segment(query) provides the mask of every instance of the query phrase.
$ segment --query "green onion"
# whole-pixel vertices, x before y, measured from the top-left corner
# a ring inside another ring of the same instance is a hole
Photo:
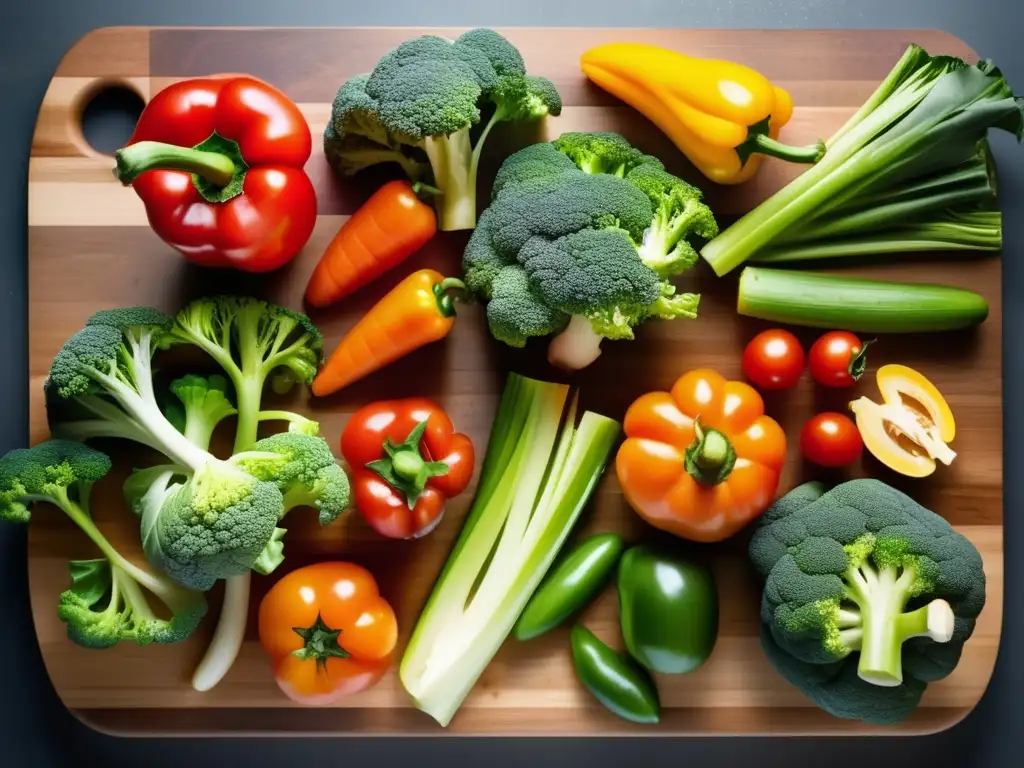
[[[400,680],[417,707],[445,727],[502,644],[565,541],[602,476],[621,430],[617,421],[586,411],[576,426],[576,397],[569,398],[569,387],[510,374],[498,408],[476,495],[459,537],[418,620],[400,666]]]
[[[892,243],[902,244],[898,250],[991,246],[1001,239],[1001,220],[989,217],[980,229],[959,227],[961,217],[994,205],[995,183],[985,138],[989,128],[1001,128],[1021,136],[1024,124],[1024,100],[1015,97],[999,70],[986,60],[972,66],[952,57],[932,57],[917,46],[911,46],[884,82],[854,116],[828,141],[824,158],[709,242],[700,254],[720,276],[770,248],[775,254],[798,243],[813,243],[814,257],[855,255],[872,250],[884,251]],[[842,239],[857,231],[861,239],[849,245]],[[930,226],[917,232],[913,226],[919,221]],[[945,223],[955,226],[936,229],[933,225]],[[898,224],[901,234],[887,231]]]
[[[799,271],[753,267],[747,266],[740,276],[737,306],[738,314],[779,323],[822,328],[842,328],[859,333],[899,333],[947,331],[978,325],[986,319],[990,307],[983,297],[969,290],[939,285],[886,282]]]
[[[827,237],[794,240],[791,244],[765,250],[750,260],[757,263],[780,263],[840,257],[858,257],[940,250],[947,251],[999,251],[1002,245],[1001,214],[997,211],[978,211],[961,213],[949,210],[936,216],[907,221],[904,225],[882,229],[867,235],[845,236],[845,231],[839,227]]]

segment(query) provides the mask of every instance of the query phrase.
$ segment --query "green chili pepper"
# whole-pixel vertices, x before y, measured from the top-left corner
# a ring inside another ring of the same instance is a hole
[[[553,629],[596,597],[612,572],[624,548],[624,541],[613,532],[593,536],[580,543],[552,571],[536,591],[515,625],[514,633],[517,640],[524,641],[538,637]]]
[[[577,624],[571,632],[571,645],[575,671],[582,684],[608,709],[621,718],[640,724],[657,724],[660,718],[660,706],[656,687],[646,671],[626,656],[615,651],[600,640],[584,626]]]
[[[672,674],[691,672],[702,665],[710,655],[716,642],[718,629],[718,599],[713,577],[704,566],[678,558],[669,552],[644,546],[630,548],[621,558],[618,577],[620,620],[623,638],[630,655],[652,672]]]

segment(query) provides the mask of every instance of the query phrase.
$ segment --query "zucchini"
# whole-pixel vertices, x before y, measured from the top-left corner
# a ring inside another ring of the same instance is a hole
[[[852,332],[881,333],[941,332],[975,326],[986,320],[989,309],[987,301],[977,293],[965,289],[941,285],[886,282],[794,270],[771,269],[747,266],[741,273],[736,311],[741,315],[780,323],[821,328],[841,328]]]

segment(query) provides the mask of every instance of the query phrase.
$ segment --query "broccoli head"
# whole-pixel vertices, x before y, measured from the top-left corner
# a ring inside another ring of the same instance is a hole
[[[716,223],[699,190],[668,173],[660,161],[634,148],[618,133],[565,133],[553,142],[532,145],[507,158],[496,177],[490,206],[484,211],[465,251],[463,265],[467,289],[488,302],[487,315],[492,336],[512,346],[522,347],[530,337],[558,334],[549,347],[549,360],[565,368],[582,368],[597,358],[602,338],[633,339],[635,327],[648,319],[695,318],[700,297],[689,293],[678,294],[668,279],[695,265],[698,256],[688,238],[713,236],[717,231]]]
[[[152,472],[148,489],[134,505],[141,518],[142,543],[148,560],[180,584],[193,589],[208,591],[218,579],[247,573],[273,542],[277,523],[283,507],[283,497],[275,484],[257,479],[228,463],[215,459],[181,483],[174,467],[166,467],[162,473]]]
[[[107,648],[124,640],[140,644],[177,642],[188,637],[206,614],[207,606],[203,594],[183,588],[164,575],[136,565],[119,553],[97,527],[90,513],[90,493],[93,486],[109,472],[112,464],[106,455],[80,443],[62,440],[51,440],[28,449],[15,450],[0,458],[0,519],[18,522],[29,522],[29,504],[42,501],[58,507],[84,532],[102,553],[103,559],[70,562],[72,586],[59,597],[57,612],[73,642],[88,648]]]
[[[336,460],[328,444],[323,438],[296,431],[274,434],[257,442],[252,451],[237,454],[231,458],[232,464],[260,480],[275,484],[283,495],[282,518],[295,507],[309,507],[318,510],[319,525],[326,526],[333,522],[349,507],[351,494],[348,476]],[[252,568],[263,574],[272,572],[283,559],[283,529],[277,529],[278,533]]]
[[[435,198],[441,230],[472,229],[476,223],[476,184],[480,154],[489,131],[499,122],[534,120],[561,113],[562,102],[554,85],[545,78],[528,75],[520,52],[502,36],[490,29],[473,29],[453,41],[432,34],[407,40],[379,60],[372,72],[351,78],[338,89],[324,134],[324,151],[331,164],[345,176],[377,163],[397,162],[409,177],[419,179],[428,166],[432,185],[440,191]],[[469,133],[489,110],[490,116],[474,140]]]
[[[799,487],[776,503],[750,541],[750,557],[755,567],[766,579],[762,600],[762,619],[779,649],[804,664],[849,666],[866,685],[899,688],[912,678],[922,685],[948,675],[957,666],[964,642],[970,637],[985,601],[985,579],[981,556],[970,541],[955,531],[944,519],[877,479],[859,479],[844,483],[826,492],[817,483]]]
[[[273,435],[258,441],[252,451],[234,455],[231,460],[233,464],[257,479],[275,483],[282,493],[284,499],[282,517],[295,507],[311,507],[319,510],[319,524],[327,525],[334,521],[350,506],[350,487],[348,477],[338,463],[328,444],[323,438],[293,431]]]

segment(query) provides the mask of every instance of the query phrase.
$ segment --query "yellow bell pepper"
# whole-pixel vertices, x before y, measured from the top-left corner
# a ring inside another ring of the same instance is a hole
[[[876,376],[884,404],[879,404],[864,396],[850,403],[850,408],[855,414],[857,426],[866,447],[879,461],[895,471],[910,477],[926,477],[934,472],[938,461],[948,466],[957,454],[947,445],[955,438],[955,422],[948,404],[936,387],[918,371],[902,365],[885,365],[878,369]]]
[[[793,162],[814,163],[824,154],[824,142],[804,147],[793,147],[778,142],[779,130],[792,118],[793,101],[786,91],[773,85],[761,74],[745,66],[727,61],[694,58],[671,50],[646,44],[622,42],[602,45],[589,50],[581,58],[581,69],[594,83],[632,106],[657,125],[707,178],[719,184],[736,184],[751,178],[758,169],[763,154]]]

